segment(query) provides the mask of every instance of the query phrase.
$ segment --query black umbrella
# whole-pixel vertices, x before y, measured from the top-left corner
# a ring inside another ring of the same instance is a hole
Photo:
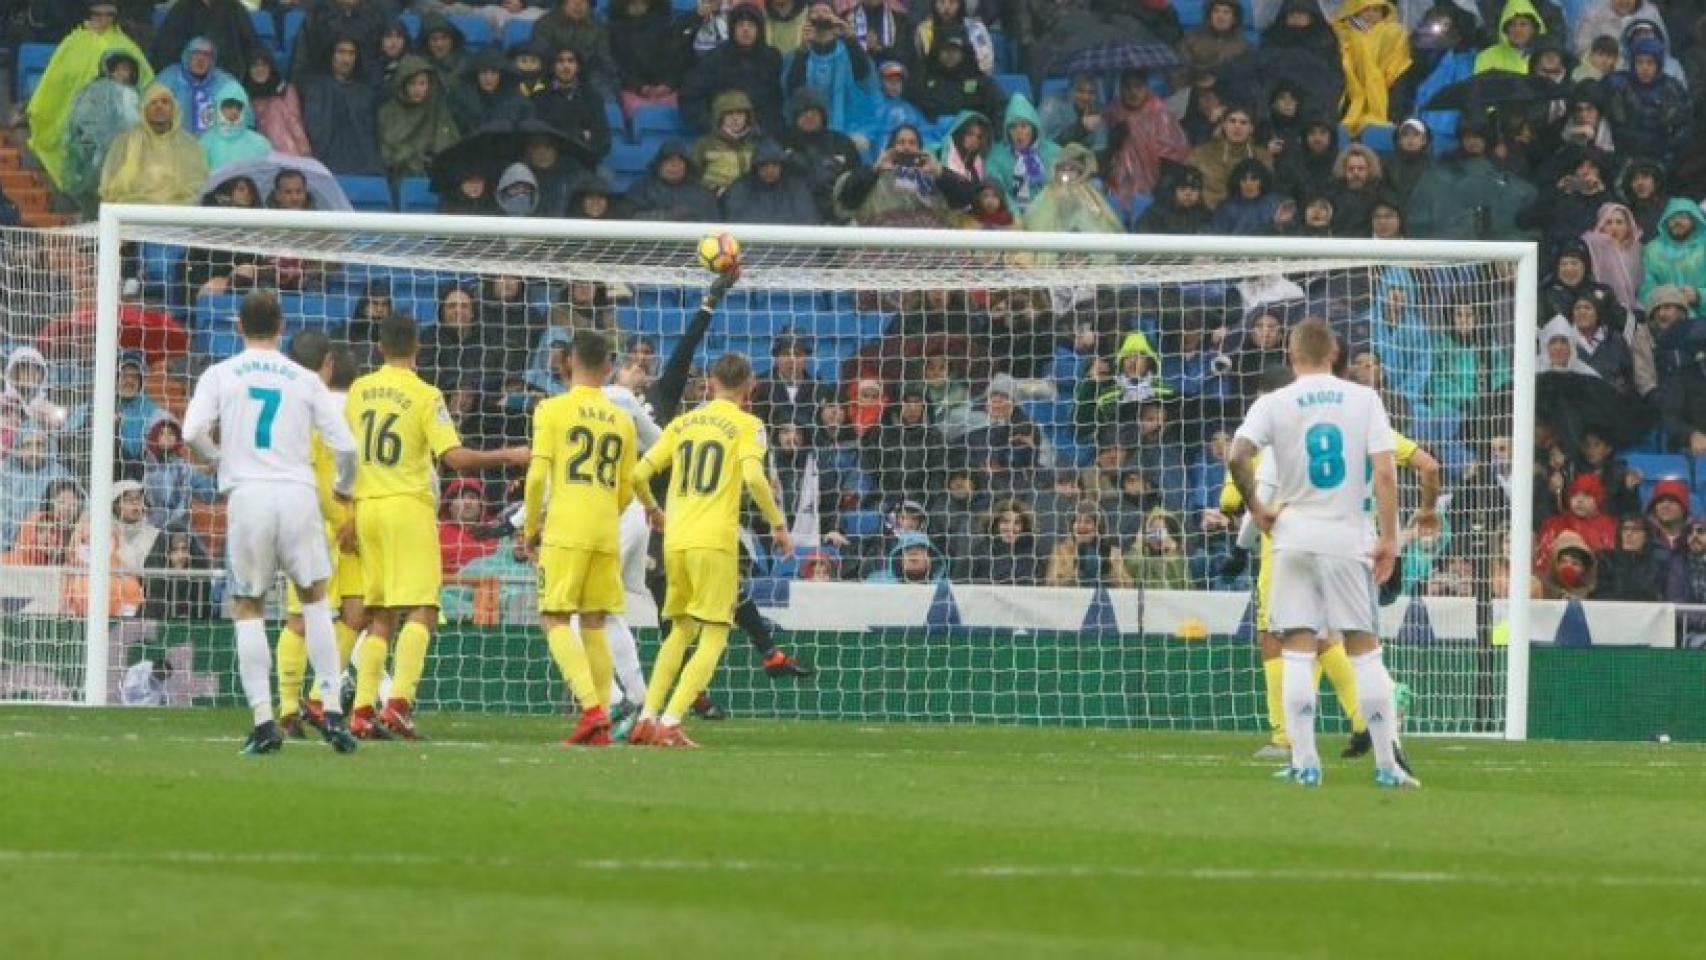
[[[1177,67],[1182,62],[1173,49],[1164,43],[1120,41],[1086,47],[1061,57],[1051,68],[1051,73],[1056,75],[1075,76],[1082,74],[1102,75],[1119,73],[1128,70],[1157,70]]]
[[[1505,71],[1490,71],[1450,85],[1438,91],[1421,109],[1428,111],[1469,111],[1503,104],[1535,101],[1551,99],[1551,95],[1540,89],[1528,75]]]
[[[1536,421],[1551,424],[1573,449],[1583,432],[1591,429],[1616,448],[1631,446],[1641,441],[1652,428],[1654,419],[1649,406],[1641,403],[1632,404],[1610,384],[1592,374],[1555,371],[1542,373],[1536,380]]]
[[[485,125],[435,157],[429,165],[429,174],[436,188],[442,191],[454,186],[459,179],[471,171],[486,174],[495,181],[505,167],[520,160],[527,145],[536,140],[543,139],[552,143],[561,156],[578,157],[575,143],[559,129],[543,121],[531,120],[502,121]]]

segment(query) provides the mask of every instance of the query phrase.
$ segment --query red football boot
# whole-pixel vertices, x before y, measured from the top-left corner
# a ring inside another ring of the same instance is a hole
[[[606,746],[611,744],[611,726],[608,714],[602,705],[582,713],[575,729],[562,743],[566,746]]]
[[[349,732],[359,740],[374,741],[395,739],[393,735],[379,723],[371,706],[355,708],[349,720]]]
[[[378,716],[378,725],[396,738],[408,741],[415,741],[424,739],[415,726],[412,717],[412,705],[408,700],[394,697],[387,701],[384,708]]]
[[[654,745],[660,725],[656,719],[649,718],[638,721],[628,739],[629,746],[649,746]]]

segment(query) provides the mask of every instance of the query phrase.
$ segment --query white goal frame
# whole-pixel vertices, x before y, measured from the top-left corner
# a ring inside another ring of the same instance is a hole
[[[741,225],[727,228],[746,243],[884,249],[1059,253],[1285,260],[1332,259],[1402,262],[1498,262],[1514,266],[1513,401],[1512,460],[1519,467],[1533,463],[1539,254],[1533,243],[1117,234],[883,229]],[[696,223],[523,219],[382,213],[308,212],[108,204],[101,209],[98,225],[97,303],[89,503],[103,504],[111,501],[121,274],[121,244],[128,231],[152,228],[296,229],[329,233],[626,242],[693,242],[717,227]],[[1526,740],[1529,693],[1530,600],[1527,589],[1532,553],[1533,489],[1529,482],[1512,483],[1504,738]],[[84,704],[98,707],[107,704],[109,622],[103,603],[88,603]],[[110,551],[91,550],[88,597],[107,597],[111,576]],[[90,535],[92,543],[108,543],[112,534],[111,510],[91,509]]]

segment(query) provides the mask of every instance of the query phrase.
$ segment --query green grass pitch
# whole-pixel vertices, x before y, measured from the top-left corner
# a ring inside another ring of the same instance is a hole
[[[342,758],[316,743],[292,743],[281,756],[252,760],[235,755],[246,718],[237,712],[0,709],[0,957],[46,957],[501,957],[1212,958],[1701,957],[1706,941],[1706,749],[1689,745],[1577,745],[1415,740],[1410,747],[1427,789],[1399,796],[1374,789],[1367,763],[1332,762],[1319,792],[1271,783],[1248,738],[1216,735],[729,721],[695,728],[705,750],[560,749],[563,722],[429,714],[430,745],[375,744]]]

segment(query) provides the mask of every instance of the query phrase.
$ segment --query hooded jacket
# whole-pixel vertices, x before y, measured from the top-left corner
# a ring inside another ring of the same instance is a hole
[[[501,175],[493,196],[493,202],[503,214],[514,216],[531,216],[538,210],[540,199],[540,192],[537,178],[525,163],[516,162],[508,166]],[[502,199],[505,191],[522,184],[532,185],[533,189],[531,203],[525,204],[519,200],[512,200],[507,207]]]
[[[1177,516],[1161,507],[1155,507],[1149,511],[1145,519],[1145,531],[1139,533],[1140,541],[1124,552],[1126,571],[1133,585],[1140,588],[1162,590],[1188,590],[1191,586],[1182,527]],[[1151,552],[1143,542],[1148,524],[1157,520],[1165,524],[1169,536],[1178,546],[1177,552],[1170,554]]]
[[[532,105],[537,117],[567,136],[572,146],[570,159],[587,170],[595,169],[610,150],[611,134],[604,96],[583,72],[573,85],[565,86],[555,83],[532,98]]]
[[[136,90],[145,89],[154,78],[154,73],[141,49],[115,25],[100,34],[81,25],[59,42],[27,106],[30,149],[53,181],[63,189],[68,189],[64,176],[68,122],[81,92],[104,74],[110,54],[127,54],[138,67]],[[94,162],[89,169],[98,173],[100,165]]]
[[[810,186],[792,166],[781,146],[772,140],[766,139],[759,144],[753,153],[751,168],[727,190],[721,201],[724,218],[731,223],[755,223],[801,225],[817,225],[823,221]],[[780,178],[773,184],[764,182],[758,168],[769,163],[779,164],[782,170]]]
[[[716,102],[727,92],[738,91],[745,97],[754,114],[755,126],[767,131],[781,129],[783,57],[765,41],[765,20],[761,10],[749,3],[734,7],[729,13],[731,38],[701,59],[688,73],[680,91],[680,110],[685,121],[697,132],[715,131]],[[750,47],[743,47],[733,39],[733,26],[745,18],[758,27],[757,39]]]
[[[1054,162],[1051,178],[1026,211],[1021,221],[1024,229],[1036,231],[1118,233],[1125,228],[1109,204],[1096,178],[1098,169],[1095,154],[1087,147],[1074,143],[1062,147]]]
[[[553,51],[571,47],[579,54],[581,62],[581,81],[595,86],[603,96],[615,94],[618,75],[606,29],[591,11],[591,3],[586,20],[570,21],[559,4],[535,22],[532,39],[545,44]],[[659,50],[656,55],[661,59],[667,56],[668,50]],[[546,64],[548,76],[550,63],[547,58]]]
[[[1534,36],[1536,41],[1546,33],[1546,25],[1530,0],[1507,0],[1500,16],[1496,41],[1480,53],[1475,59],[1475,72],[1479,74],[1491,71],[1502,71],[1523,74],[1528,74],[1528,64],[1532,49],[1520,50],[1511,43],[1506,31],[1510,22],[1518,16],[1530,17],[1534,25]]]
[[[1537,552],[1537,559],[1543,559],[1542,578],[1546,597],[1550,599],[1588,599],[1596,594],[1599,560],[1598,554],[1578,534],[1566,531],[1558,535],[1542,552]],[[1565,551],[1577,552],[1585,562],[1581,581],[1573,584],[1564,584],[1559,577],[1560,562]]]
[[[1204,186],[1201,174],[1192,167],[1174,166],[1170,172],[1164,175],[1155,190],[1154,203],[1143,213],[1133,232],[1157,234],[1186,235],[1202,234],[1206,231],[1213,214],[1203,200],[1190,207],[1179,207],[1176,192],[1181,185],[1194,184],[1200,189]]]
[[[315,70],[297,73],[302,95],[304,125],[316,157],[336,175],[374,175],[384,173],[385,161],[380,152],[378,118],[380,93],[376,86],[363,78],[364,61],[359,53],[355,70],[349,78],[340,80],[331,75],[328,63],[321,63]],[[325,56],[330,59],[329,45]]]
[[[1008,206],[1021,216],[1050,181],[1061,148],[1046,137],[1040,117],[1028,98],[1022,93],[1010,97],[1007,104],[1002,138],[989,153],[985,165],[985,177],[1000,189]],[[1020,124],[1027,124],[1032,130],[1032,146],[1024,151],[1016,151],[1013,145],[1013,129]]]
[[[1624,167],[1618,178],[1618,193],[1621,200],[1635,215],[1643,238],[1649,240],[1657,235],[1660,218],[1668,202],[1668,180],[1665,168],[1651,159],[1636,158],[1629,161]],[[1632,184],[1636,176],[1642,174],[1651,175],[1656,186],[1651,197],[1643,200],[1635,195]]]
[[[168,89],[157,83],[148,88],[142,97],[144,117],[150,103],[165,100],[172,103],[172,118],[167,131],[158,134],[145,119],[113,142],[104,161],[100,189],[101,199],[106,202],[181,205],[194,203],[207,176],[205,157],[199,143],[181,128],[177,103]]]
[[[926,117],[934,121],[972,111],[998,122],[1002,116],[1006,96],[993,81],[978,71],[974,55],[963,32],[948,32],[937,39],[931,55],[925,62],[908,97]],[[943,51],[950,47],[958,47],[962,52],[961,64],[951,69],[942,64]]]
[[[1676,285],[1694,289],[1701,298],[1700,302],[1706,302],[1706,216],[1697,205],[1687,199],[1678,197],[1668,202],[1656,228],[1657,232],[1645,245],[1643,252],[1644,277],[1640,293],[1642,301],[1646,302],[1657,286]],[[1676,216],[1686,216],[1694,222],[1694,229],[1688,239],[1679,242],[1671,236],[1668,224]]]
[[[450,90],[450,103],[460,131],[471,133],[488,124],[512,123],[535,118],[533,101],[521,94],[516,74],[506,58],[496,50],[488,49],[472,58],[465,69],[462,81]],[[499,76],[498,86],[494,91],[487,93],[479,86],[479,74],[494,70]]]
[[[691,50],[691,32],[682,29],[674,22],[668,0],[648,0],[645,10],[638,16],[628,15],[626,2],[617,1],[609,8],[608,37],[613,64],[620,77],[623,90],[638,91],[649,86],[662,86],[678,91],[694,59]]]
[[[26,441],[40,441],[45,447],[45,454],[34,465],[27,465],[17,453],[9,452],[0,457],[0,549],[10,549],[16,540],[19,528],[25,520],[42,502],[48,488],[57,482],[66,482],[73,479],[54,457],[52,443],[46,434],[34,427],[25,427],[14,437],[12,447],[14,451]]]
[[[362,0],[351,7],[337,2],[313,4],[296,41],[294,66],[291,75],[297,84],[306,85],[307,76],[327,72],[333,46],[341,39],[354,39],[358,49],[358,68],[369,81],[376,83],[382,78],[380,47],[381,36],[392,23],[389,6],[377,0]]]
[[[750,168],[754,148],[760,137],[755,126],[749,122],[746,133],[737,140],[732,140],[721,132],[722,120],[728,113],[745,110],[751,118],[753,111],[751,99],[741,90],[731,90],[717,96],[713,104],[711,132],[699,138],[693,147],[692,162],[701,172],[701,184],[711,191],[724,190]]]
[[[986,163],[994,136],[994,127],[985,115],[970,110],[956,116],[944,135],[936,153],[937,159],[944,170],[958,175],[973,183],[979,183],[988,177]],[[968,127],[975,123],[982,124],[985,130],[984,143],[980,151],[968,154],[963,145],[964,135]]]
[[[877,85],[876,75],[870,56],[849,37],[823,46],[816,43],[802,45],[788,57],[784,80],[784,90],[791,100],[797,100],[802,93],[814,91],[826,113],[827,127],[842,131],[858,129],[868,121]]]
[[[833,212],[832,190],[837,180],[846,173],[859,168],[862,163],[857,145],[847,135],[828,123],[828,110],[814,89],[804,88],[795,92],[790,107],[790,127],[779,140],[790,160],[810,185],[822,218],[827,221]],[[797,126],[800,115],[809,110],[817,110],[826,118],[823,128],[814,133],[806,133]]]
[[[1518,225],[1518,218],[1535,201],[1536,189],[1525,179],[1501,169],[1485,157],[1463,156],[1434,163],[1423,176],[1410,196],[1404,211],[1407,228],[1412,236],[1440,239],[1485,240],[1531,240],[1530,232]]]
[[[394,177],[425,176],[432,158],[453,146],[460,138],[459,130],[446,98],[438,73],[423,57],[409,56],[400,61],[393,93],[379,109],[378,120],[380,150],[387,172]],[[406,89],[410,80],[421,75],[429,77],[430,85],[425,99],[419,103],[407,102]]]
[[[1389,107],[1392,88],[1408,69],[1411,62],[1409,41],[1397,11],[1389,0],[1346,0],[1332,25],[1341,47],[1341,63],[1345,80],[1344,125],[1354,136],[1367,126],[1390,124]],[[1355,19],[1371,7],[1383,8],[1387,16],[1371,28],[1365,27]]]
[[[1652,159],[1672,169],[1681,148],[1691,142],[1694,106],[1688,87],[1681,81],[1663,71],[1662,66],[1669,58],[1663,39],[1644,39],[1633,42],[1630,53],[1654,56],[1662,69],[1650,82],[1639,81],[1631,65],[1610,75],[1604,82],[1608,99],[1606,112],[1618,149],[1626,155]]]
[[[235,77],[216,65],[209,68],[206,74],[199,78],[190,73],[190,63],[193,52],[210,44],[206,38],[197,37],[184,47],[180,61],[162,71],[156,80],[173,93],[179,107],[182,125],[191,136],[199,137],[215,125],[218,111],[218,94],[227,84],[235,82]]]
[[[893,584],[914,583],[928,583],[932,584],[946,582],[948,573],[947,562],[926,534],[912,530],[898,534],[884,566],[868,578],[868,582]],[[907,550],[918,547],[926,548],[930,557],[930,572],[925,580],[911,580],[905,577],[902,571],[902,561]]]
[[[214,126],[201,136],[200,141],[210,174],[230,165],[265,158],[273,149],[266,137],[252,129],[254,120],[248,97],[242,86],[234,81],[229,81],[216,92],[216,106],[232,100],[242,103],[242,113],[236,121],[226,121],[221,110],[217,112]]]
[[[699,182],[701,173],[685,143],[679,140],[669,140],[664,143],[648,167],[648,175],[633,186],[625,196],[635,219],[695,222],[714,222],[721,216],[717,198]],[[682,182],[672,184],[664,181],[659,172],[661,164],[668,158],[680,158],[687,167]]]
[[[247,71],[240,78],[254,115],[255,127],[269,141],[274,151],[294,156],[312,156],[312,148],[304,125],[301,100],[295,85],[288,83],[279,72],[278,62],[272,53],[263,49],[255,54],[254,62],[265,62],[271,70],[269,81],[256,83]]]
[[[1641,551],[1624,550],[1620,542],[1616,549],[1604,557],[1600,566],[1596,598],[1605,600],[1646,602],[1659,602],[1664,600],[1669,566],[1661,548],[1657,547],[1649,533]]]
[[[1187,66],[1201,70],[1211,70],[1246,53],[1249,49],[1249,44],[1244,35],[1244,7],[1238,0],[1208,0],[1204,5],[1203,23],[1188,32],[1179,45],[1178,54]],[[1233,24],[1224,34],[1215,32],[1208,21],[1215,6],[1224,6],[1232,13]]]
[[[231,75],[239,75],[245,70],[250,58],[262,45],[254,30],[248,8],[238,0],[180,0],[173,4],[156,33],[153,46],[153,61],[156,67],[163,67],[196,38],[207,38],[217,47],[216,67]]]
[[[1396,148],[1382,159],[1383,172],[1386,183],[1401,206],[1407,202],[1415,187],[1434,162],[1432,147],[1434,134],[1428,124],[1416,119],[1404,121],[1417,124],[1426,132],[1426,143],[1419,153],[1409,153]],[[1451,128],[1455,132],[1455,123]]]

